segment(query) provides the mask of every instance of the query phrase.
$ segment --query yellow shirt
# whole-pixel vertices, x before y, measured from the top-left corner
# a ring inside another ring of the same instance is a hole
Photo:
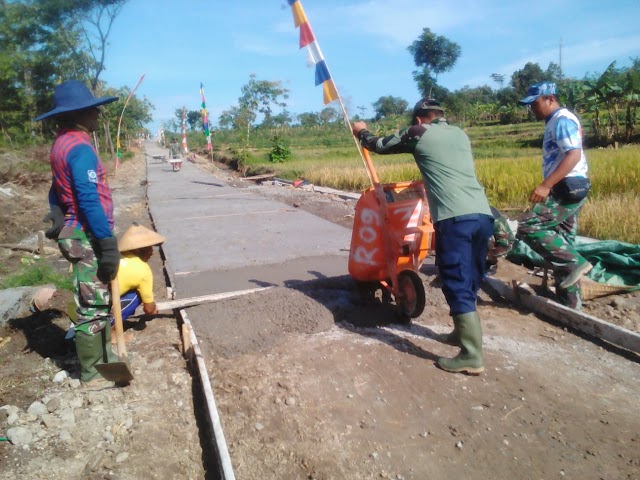
[[[128,255],[126,254],[121,257],[117,277],[120,293],[122,295],[129,291],[133,290],[137,291],[143,303],[150,303],[154,302],[153,291],[153,275],[151,269],[148,264],[135,255]]]

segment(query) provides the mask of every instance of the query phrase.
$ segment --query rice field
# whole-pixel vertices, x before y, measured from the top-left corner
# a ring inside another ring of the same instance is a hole
[[[543,127],[539,122],[529,124],[468,128],[467,132],[472,142],[478,179],[484,187],[491,204],[509,215],[514,215],[528,207],[528,195],[542,179],[541,166],[541,139]],[[580,216],[579,234],[601,239],[612,239],[640,245],[640,218],[636,212],[640,211],[640,145],[630,145],[615,149],[586,149],[592,188],[589,198]],[[287,162],[274,164],[268,161],[269,147],[250,149],[246,163],[250,172],[259,173],[270,171],[288,179],[305,178],[313,184],[351,191],[363,190],[371,185],[364,164],[347,132],[337,134],[341,137],[335,141],[310,145],[308,137],[298,145],[295,136],[288,138],[293,156]],[[412,157],[406,154],[379,156],[372,153],[372,160],[382,183],[419,179],[420,175]]]

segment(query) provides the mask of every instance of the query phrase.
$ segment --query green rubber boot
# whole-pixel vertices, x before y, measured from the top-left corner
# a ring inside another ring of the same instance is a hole
[[[107,363],[117,361],[117,357],[111,352],[110,345],[110,329],[107,324],[101,331],[94,335],[86,333],[81,330],[76,330],[75,340],[76,350],[80,366],[80,379],[82,383],[87,383],[97,379],[103,378],[94,366],[98,363]]]
[[[478,375],[484,371],[482,355],[482,332],[480,320],[478,313],[476,311],[453,316],[454,324],[459,333],[460,352],[455,358],[439,358],[437,361],[437,366],[445,371],[457,373],[466,373],[474,375]]]
[[[454,346],[460,346],[459,334],[459,330],[457,325],[454,321],[454,330],[447,334],[437,334],[436,340],[443,343]]]

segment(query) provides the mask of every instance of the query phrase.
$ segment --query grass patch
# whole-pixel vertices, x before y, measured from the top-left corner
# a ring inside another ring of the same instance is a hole
[[[31,173],[42,174],[50,174],[51,170],[50,164],[47,162],[36,160],[28,160],[20,163],[20,169],[27,172]]]
[[[13,288],[25,286],[35,286],[49,284],[53,284],[57,288],[72,291],[73,287],[72,278],[68,275],[64,275],[56,271],[43,260],[26,259],[26,257],[22,259],[18,272],[6,278],[0,285],[3,289],[8,288]]]

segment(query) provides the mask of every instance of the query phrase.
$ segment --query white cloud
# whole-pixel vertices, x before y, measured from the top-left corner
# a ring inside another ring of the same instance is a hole
[[[591,69],[595,73],[602,73],[612,60],[624,61],[631,57],[640,55],[640,35],[634,36],[620,37],[601,39],[594,39],[575,45],[564,45],[562,53],[562,67],[565,74],[580,78]],[[554,47],[524,55],[509,63],[494,67],[491,71],[484,72],[476,76],[465,79],[463,85],[475,86],[488,83],[489,75],[494,72],[506,75],[507,79],[517,70],[522,69],[526,63],[530,62],[539,64],[541,68],[546,69],[550,62],[559,63],[559,45]],[[624,65],[618,63],[619,67]]]
[[[480,6],[478,2],[467,0],[454,2],[439,0],[426,1],[422,0],[396,0],[392,2],[385,0],[371,0],[365,3],[342,8],[343,13],[333,12],[333,18],[343,18],[343,22],[352,30],[383,38],[391,43],[390,47],[406,47],[416,39],[422,32],[424,28],[429,28],[435,33],[441,35],[451,29],[465,25],[471,22],[479,22],[488,12]]]

